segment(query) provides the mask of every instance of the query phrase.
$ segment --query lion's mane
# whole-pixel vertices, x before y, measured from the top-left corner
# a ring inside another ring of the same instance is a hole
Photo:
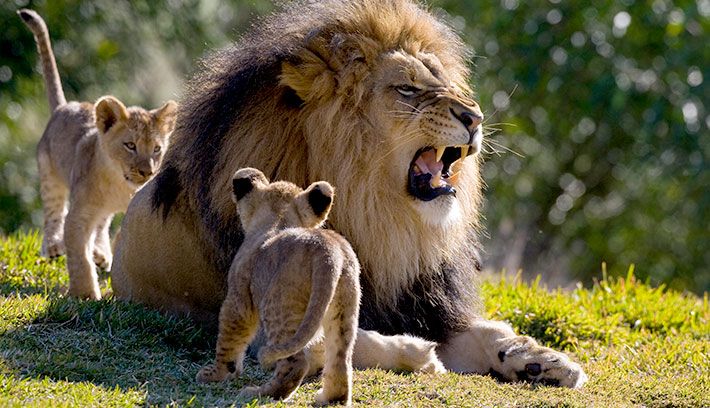
[[[203,252],[225,276],[242,239],[235,209],[229,197],[231,175],[238,168],[247,166],[259,168],[272,180],[286,179],[303,187],[313,180],[326,180],[335,185],[337,197],[329,225],[350,240],[362,264],[363,301],[359,326],[387,334],[410,333],[441,342],[449,332],[465,329],[478,310],[474,273],[479,268],[476,233],[481,188],[478,157],[466,160],[458,196],[463,221],[454,225],[428,226],[412,208],[403,185],[401,191],[379,183],[379,174],[388,161],[382,157],[396,142],[395,135],[381,134],[366,118],[370,90],[364,85],[381,52],[400,49],[415,55],[420,50],[436,55],[452,80],[461,90],[468,93],[467,51],[456,34],[436,16],[408,0],[329,0],[320,2],[300,1],[289,5],[256,25],[241,41],[203,60],[198,74],[191,80],[179,113],[177,127],[161,173],[157,176],[152,201],[153,209],[166,217],[175,212],[195,219]]]

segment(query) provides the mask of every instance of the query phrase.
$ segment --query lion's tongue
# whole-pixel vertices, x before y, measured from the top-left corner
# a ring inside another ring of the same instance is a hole
[[[415,163],[421,172],[422,173],[428,173],[432,175],[432,178],[430,184],[434,187],[439,187],[441,184],[441,173],[443,169],[444,165],[441,161],[436,161],[436,151],[432,149],[433,150],[428,150],[420,154],[420,156],[416,159]]]

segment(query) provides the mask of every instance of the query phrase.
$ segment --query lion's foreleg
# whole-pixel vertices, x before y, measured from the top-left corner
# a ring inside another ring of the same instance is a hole
[[[386,336],[373,331],[358,329],[353,358],[353,366],[360,369],[376,367],[387,370],[418,371],[434,373],[442,373],[447,370],[438,358],[435,351],[436,344],[420,338],[406,335]]]
[[[461,373],[490,374],[500,379],[510,381],[526,381],[577,388],[581,386],[588,380],[580,365],[570,360],[566,354],[541,346],[533,338],[516,335],[512,328],[503,322],[478,319],[471,323],[470,330],[452,335],[448,341],[440,345],[437,352],[447,369]]]

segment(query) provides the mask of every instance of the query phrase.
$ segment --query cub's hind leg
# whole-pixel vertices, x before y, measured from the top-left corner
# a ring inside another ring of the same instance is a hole
[[[40,194],[42,201],[44,216],[44,232],[41,252],[42,256],[53,258],[65,254],[64,235],[64,226],[67,209],[67,202],[69,195],[69,191],[66,185],[60,176],[56,175],[48,155],[41,153],[37,155],[38,165],[38,169],[40,180]]]
[[[294,336],[302,322],[308,299],[294,294],[292,291],[283,290],[283,281],[280,286],[274,285],[265,295],[260,306],[261,322],[268,343],[259,351],[259,359],[262,364],[271,364],[264,357],[264,351],[276,345],[287,344]],[[274,371],[268,382],[259,387],[245,387],[240,393],[240,397],[246,397],[251,398],[259,396],[267,396],[277,399],[288,399],[297,389],[308,372],[309,364],[304,351],[301,350],[291,356],[277,360]]]
[[[341,277],[334,296],[323,321],[325,350],[325,362],[322,378],[323,386],[316,396],[316,403],[323,404],[338,402],[351,406],[352,396],[352,359],[357,329],[360,292],[357,276],[344,271]]]
[[[213,382],[222,381],[229,377],[239,376],[242,372],[244,355],[248,345],[256,333],[258,326],[258,315],[253,308],[248,291],[243,291],[237,295],[230,286],[229,292],[220,310],[219,323],[219,330],[216,348],[215,363],[204,366],[198,373],[196,379],[200,382]]]
[[[109,270],[112,263],[112,254],[109,233],[109,228],[114,215],[110,215],[102,220],[96,228],[93,249],[93,260],[96,265],[105,270]]]
[[[259,387],[244,387],[239,394],[240,398],[244,398],[249,399],[261,396],[268,396],[277,399],[288,399],[296,390],[303,380],[308,370],[309,365],[303,350],[289,357],[277,361],[275,366],[274,373],[267,383]]]

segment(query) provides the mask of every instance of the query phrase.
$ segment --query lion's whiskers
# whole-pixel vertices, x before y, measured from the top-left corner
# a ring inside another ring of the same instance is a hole
[[[396,102],[404,105],[412,109],[414,112],[418,113],[422,113],[422,111],[416,107],[412,105],[402,101],[398,100],[396,100]]]
[[[522,154],[504,145],[498,141],[496,141],[492,139],[487,139],[486,142],[489,143],[489,147],[496,147],[501,148],[522,158],[526,157]]]
[[[393,139],[394,145],[391,149],[384,154],[379,156],[378,163],[380,162],[409,142],[415,139],[419,135],[416,130],[411,130],[398,136]]]

